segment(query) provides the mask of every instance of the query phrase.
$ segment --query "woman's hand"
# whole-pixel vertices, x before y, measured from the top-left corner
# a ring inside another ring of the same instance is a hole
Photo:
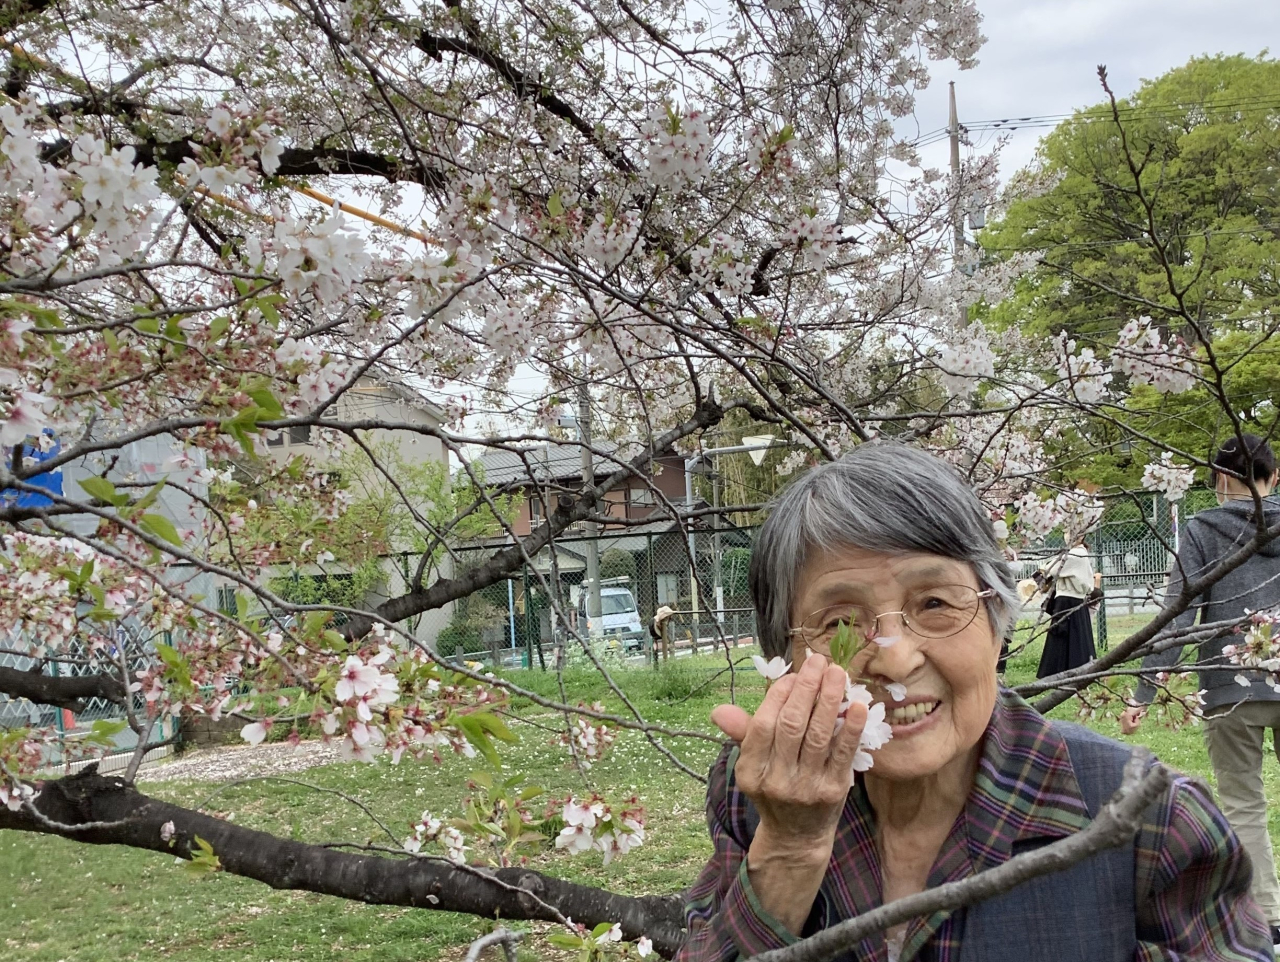
[[[1131,735],[1137,732],[1147,712],[1146,706],[1131,705],[1118,717],[1121,730],[1124,735]]]
[[[804,924],[827,868],[837,827],[850,786],[851,766],[866,719],[866,706],[852,703],[840,732],[834,731],[847,680],[846,671],[811,653],[799,672],[782,677],[769,690],[754,718],[736,706],[720,705],[712,713],[713,722],[742,746],[734,769],[737,787],[753,801],[761,820],[748,852],[748,870],[752,885],[764,908],[797,935]]]

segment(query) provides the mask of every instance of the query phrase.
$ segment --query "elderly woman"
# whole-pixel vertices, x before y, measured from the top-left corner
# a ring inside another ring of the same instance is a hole
[[[876,444],[807,472],[782,495],[760,533],[752,560],[751,581],[764,653],[790,659],[793,670],[772,685],[754,718],[736,706],[718,706],[712,719],[734,742],[712,769],[706,809],[715,852],[689,894],[689,940],[676,958],[688,962],[746,959],[897,899],[982,871],[1083,829],[1119,785],[1129,749],[1078,726],[1048,721],[997,683],[996,666],[1003,631],[1020,605],[988,519],[970,489],[943,463],[914,449]],[[1201,960],[1272,960],[1266,924],[1249,896],[1250,866],[1234,834],[1202,785],[1178,776],[1133,841],[962,911],[938,914],[863,941],[846,957],[861,962]],[[850,777],[868,710],[854,700],[842,727],[836,726],[848,676],[830,657],[833,644],[846,649],[848,623],[863,644],[848,668],[883,706],[893,737],[872,755],[873,767]]]

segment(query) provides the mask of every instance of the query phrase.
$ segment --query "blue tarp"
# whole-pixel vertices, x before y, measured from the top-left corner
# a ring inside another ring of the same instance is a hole
[[[17,491],[13,489],[4,489],[0,494],[0,505],[14,505],[30,508],[47,507],[52,504],[51,498],[28,491]],[[34,475],[28,480],[28,484],[39,487],[55,495],[63,495],[63,476],[61,468],[51,472]],[[60,443],[54,440],[48,450],[42,451],[39,446],[31,444],[23,444],[23,457],[32,459],[38,462],[51,458],[60,452]]]

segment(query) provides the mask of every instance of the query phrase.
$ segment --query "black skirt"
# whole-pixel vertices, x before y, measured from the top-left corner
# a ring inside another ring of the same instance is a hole
[[[1041,678],[1084,665],[1096,657],[1091,613],[1086,599],[1056,595],[1051,603],[1050,622],[1036,678]]]

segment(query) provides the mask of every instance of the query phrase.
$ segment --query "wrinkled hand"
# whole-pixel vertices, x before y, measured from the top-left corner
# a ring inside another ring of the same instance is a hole
[[[751,850],[753,860],[775,846],[794,857],[801,851],[828,854],[850,785],[851,766],[866,719],[866,707],[856,703],[849,707],[843,727],[836,733],[836,721],[845,691],[847,673],[821,656],[810,653],[799,672],[787,675],[772,685],[754,717],[734,705],[720,705],[712,713],[712,720],[726,735],[742,745],[734,771],[738,787],[752,800],[762,820]]]
[[[1119,722],[1122,733],[1126,735],[1132,735],[1139,729],[1147,711],[1146,706],[1130,706],[1120,715]]]

